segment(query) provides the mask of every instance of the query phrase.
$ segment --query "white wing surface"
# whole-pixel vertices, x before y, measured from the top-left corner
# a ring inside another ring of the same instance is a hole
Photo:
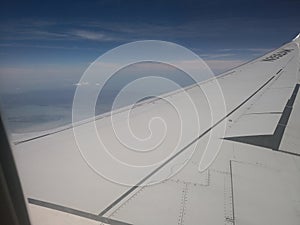
[[[14,144],[14,154],[33,225],[74,225],[105,224],[164,225],[168,224],[189,225],[199,224],[212,225],[223,224],[250,225],[267,224],[277,225],[287,224],[300,225],[300,116],[299,71],[300,59],[298,38],[261,57],[234,69],[216,78],[199,84],[204,93],[195,86],[163,96],[159,99],[144,101],[130,111],[130,118],[126,108],[113,114],[115,123],[112,128],[110,116],[101,116],[95,120],[96,128],[114,157],[129,164],[142,163],[135,166],[142,169],[123,170],[123,164],[111,163],[102,145],[89,139],[95,132],[89,127],[90,121],[75,126],[85,135],[82,139],[90,141],[80,143],[89,150],[83,152],[79,147],[72,128],[68,127],[27,139],[18,140]],[[164,140],[151,151],[139,154],[130,150],[116,138],[115,129],[120,131],[130,123],[131,128],[142,137],[147,136],[149,129],[145,129],[150,118],[163,116],[168,126],[166,133],[160,132],[161,123],[153,123],[151,128],[159,133],[154,139],[164,136]],[[210,87],[216,80],[222,90],[227,113],[217,113],[211,118],[210,108],[215,94]],[[194,99],[199,121],[194,120],[185,104],[183,92],[187,93]],[[170,99],[185,110],[181,110],[182,132],[179,136],[177,130],[178,116],[171,105],[167,103]],[[199,170],[199,164],[205,151],[204,160],[210,162],[218,151],[215,160],[203,171]],[[143,163],[153,162],[153,165],[143,168]],[[210,97],[209,103],[206,95],[209,91]],[[112,178],[121,178],[120,183]],[[155,164],[159,158],[165,159]],[[175,145],[180,137],[180,144]]]

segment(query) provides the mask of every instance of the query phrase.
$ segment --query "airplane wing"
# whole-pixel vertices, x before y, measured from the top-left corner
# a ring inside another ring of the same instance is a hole
[[[197,100],[195,107],[199,117],[200,131],[196,130],[198,123],[194,121],[188,110],[182,110],[181,115],[184,126],[180,135],[181,140],[179,145],[175,146],[178,136],[176,129],[178,116],[167,99],[188,109],[181,90],[158,98],[142,102],[130,110],[130,124],[132,129],[143,137],[147,135],[148,129],[142,129],[147,125],[150,118],[164,116],[169,126],[166,133],[161,133],[158,138],[164,134],[168,142],[163,141],[151,151],[141,154],[131,151],[117,139],[113,128],[117,129],[126,134],[122,129],[128,125],[127,109],[114,113],[115,127],[110,124],[110,116],[101,116],[95,120],[95,130],[100,133],[104,143],[110,147],[112,156],[131,165],[137,161],[136,170],[124,169],[126,165],[111,162],[102,145],[89,139],[94,133],[88,122],[77,125],[76,129],[85,135],[81,142],[88,150],[83,153],[78,144],[78,138],[74,133],[74,127],[67,127],[27,139],[15,141],[13,151],[25,196],[27,200],[32,225],[46,225],[133,224],[137,225],[196,224],[224,224],[228,225],[249,224],[253,225],[264,224],[300,224],[300,105],[299,82],[300,60],[299,49],[300,39],[298,35],[294,40],[263,56],[225,73],[216,78],[199,84],[201,88],[208,90],[211,84],[217,81],[223,93],[226,113],[218,113],[212,120],[209,108],[213,101],[208,103],[206,95],[193,85],[183,90]],[[201,169],[201,161],[204,155],[213,163]],[[152,162],[151,166],[143,168],[143,161]],[[215,99],[213,90],[210,94],[210,100]],[[160,128],[160,123],[153,123],[154,128]],[[213,155],[203,154],[208,150]],[[119,178],[121,182],[115,182],[114,178]],[[157,158],[164,158],[157,164]],[[102,168],[103,174],[98,173]]]

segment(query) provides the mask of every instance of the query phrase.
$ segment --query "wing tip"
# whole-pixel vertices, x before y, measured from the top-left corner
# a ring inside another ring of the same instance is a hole
[[[300,33],[298,33],[298,35],[292,40],[295,41],[300,42]]]

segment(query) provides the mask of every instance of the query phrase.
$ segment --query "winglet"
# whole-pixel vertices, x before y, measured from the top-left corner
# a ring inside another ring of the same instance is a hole
[[[300,43],[300,32],[293,40],[293,41],[298,42]]]

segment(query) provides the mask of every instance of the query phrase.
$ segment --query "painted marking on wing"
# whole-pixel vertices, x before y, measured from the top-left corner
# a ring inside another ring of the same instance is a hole
[[[97,215],[82,211],[67,207],[56,204],[43,201],[35,199],[29,198],[28,197],[28,202],[31,204],[37,205],[43,207],[59,211],[85,218],[101,222],[108,224],[115,225],[131,225],[131,224],[124,222],[116,220],[115,220]]]
[[[259,135],[245,136],[227,137],[223,138],[226,140],[238,142],[262,147],[267,148],[284,153],[300,156],[300,154],[295,153],[281,150],[279,149],[280,145],[282,139],[291,114],[296,97],[298,93],[300,84],[296,84],[296,85],[289,100],[288,100],[280,118],[273,134],[271,135]]]
[[[284,69],[281,69],[277,71],[276,74],[278,74]]]
[[[262,60],[262,61],[271,62],[275,61],[286,55],[290,52],[294,50],[295,49],[283,49],[263,59]]]

